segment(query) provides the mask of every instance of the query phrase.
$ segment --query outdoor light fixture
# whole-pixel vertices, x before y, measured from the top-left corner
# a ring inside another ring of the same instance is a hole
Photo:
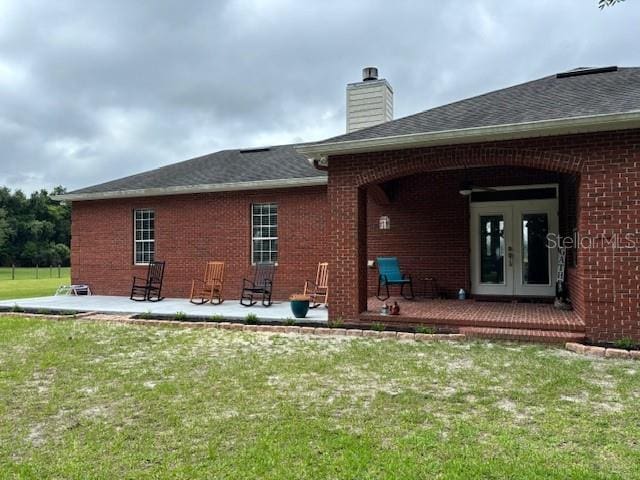
[[[379,219],[379,229],[382,230],[390,230],[390,220],[388,216],[381,216]]]

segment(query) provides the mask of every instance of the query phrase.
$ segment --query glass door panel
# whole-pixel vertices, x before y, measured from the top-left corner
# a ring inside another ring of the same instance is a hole
[[[504,268],[505,246],[504,232],[505,224],[504,215],[481,215],[479,222],[480,230],[479,235],[480,243],[479,247],[480,257],[480,282],[487,284],[504,284],[505,276]]]
[[[549,232],[549,223],[547,213],[530,213],[522,215],[521,219],[522,237],[522,281],[524,285],[548,285],[550,282],[549,259],[549,251],[547,243],[547,236]]]
[[[513,207],[514,231],[514,254],[515,294],[525,296],[544,296],[549,297],[555,295],[555,282],[557,266],[557,250],[549,247],[548,234],[558,234],[558,210],[557,199],[548,200],[534,200],[527,202],[514,202]]]
[[[471,204],[471,215],[471,285],[473,294],[490,295],[513,295],[513,266],[511,245],[513,236],[512,209],[507,205],[477,205]]]

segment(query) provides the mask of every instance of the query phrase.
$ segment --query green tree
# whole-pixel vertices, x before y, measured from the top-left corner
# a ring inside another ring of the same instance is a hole
[[[68,265],[70,254],[69,248],[70,240],[70,205],[53,201],[46,190],[41,190],[33,193],[27,198],[22,191],[18,190],[12,193],[7,187],[1,187],[0,193],[0,265],[6,266],[14,263],[21,266],[26,266],[58,264]],[[64,187],[57,187],[53,191],[54,195],[65,193]]]
[[[9,233],[8,224],[6,218],[6,211],[2,208],[0,208],[0,249],[2,249],[7,240]]]

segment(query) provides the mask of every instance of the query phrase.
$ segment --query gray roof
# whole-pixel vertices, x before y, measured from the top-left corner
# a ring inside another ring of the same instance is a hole
[[[500,126],[632,112],[640,112],[640,68],[607,67],[601,71],[590,69],[578,69],[528,82],[463,100],[371,127],[311,144],[285,145],[259,149],[225,150],[127,177],[74,191],[58,199],[82,199],[171,194],[206,191],[238,189],[274,188],[289,186],[317,185],[326,183],[326,173],[311,166],[307,160],[309,152],[316,148],[323,149],[328,144],[361,140],[371,140],[415,134],[426,134],[486,127]]]
[[[316,144],[390,137],[394,136],[466,129],[578,117],[629,112],[640,110],[640,68],[635,67],[585,74],[588,69],[577,69],[567,73],[571,76],[553,75],[452,103],[378,125],[328,139]]]
[[[95,194],[109,192],[142,191],[143,190],[225,184],[244,184],[254,182],[275,183],[279,180],[301,180],[302,185],[305,179],[326,179],[326,173],[316,169],[310,164],[305,156],[294,149],[295,145],[284,145],[261,148],[240,150],[225,150],[169,165],[145,172],[70,192],[68,195],[86,194]]]

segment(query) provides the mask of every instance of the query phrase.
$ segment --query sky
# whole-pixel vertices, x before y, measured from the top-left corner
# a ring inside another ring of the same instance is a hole
[[[27,192],[62,185],[72,190],[227,148],[241,148],[318,140],[345,132],[345,85],[360,80],[362,67],[375,65],[394,88],[395,118],[482,93],[581,66],[640,66],[640,0],[630,0],[600,11],[595,0],[438,0],[394,1],[306,0],[72,1],[0,1],[0,185]]]

